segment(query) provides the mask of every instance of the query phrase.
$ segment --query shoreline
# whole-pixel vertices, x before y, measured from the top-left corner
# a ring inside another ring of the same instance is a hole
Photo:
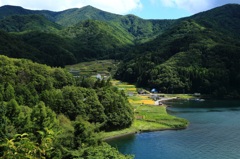
[[[171,131],[183,130],[188,128],[188,124],[186,127],[176,128],[165,128],[153,129],[139,130],[131,132],[125,133],[126,134],[121,134],[109,137],[102,139],[102,141],[106,141],[105,142],[109,140],[115,139],[128,136],[141,133],[146,133],[151,132],[162,131],[173,130]]]
[[[118,130],[110,132],[103,132],[102,141],[108,141],[114,139],[128,136],[136,134],[143,133],[158,131],[173,130],[182,130],[187,128],[189,124],[187,120],[176,117],[168,114],[166,110],[166,108],[169,106],[163,103],[171,100],[175,100],[179,98],[190,98],[193,96],[187,95],[176,95],[178,94],[172,95],[174,94],[168,95],[164,94],[163,96],[159,96],[163,94],[154,94],[150,93],[148,94],[137,94],[134,96],[128,96],[130,103],[133,107],[134,111],[134,116],[136,121],[133,125],[128,128],[122,130]],[[119,86],[117,83],[115,84],[119,89],[123,89],[128,92],[131,91],[126,89],[128,85],[128,84],[123,85],[125,84],[121,83]],[[155,96],[161,97],[156,100],[154,100],[150,97],[157,95]],[[161,123],[162,119],[168,121],[164,121],[162,125]],[[132,87],[136,89],[135,85],[130,87]],[[149,105],[149,101],[153,102]],[[137,93],[136,91],[133,92]]]

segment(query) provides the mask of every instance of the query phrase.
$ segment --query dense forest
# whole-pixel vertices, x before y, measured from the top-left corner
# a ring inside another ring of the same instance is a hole
[[[71,9],[59,12],[28,10],[20,7],[10,6],[4,6],[0,7],[0,54],[6,55],[10,57],[31,59],[36,62],[54,66],[64,67],[66,65],[84,61],[99,59],[108,59],[121,60],[122,62],[115,76],[118,79],[136,84],[140,87],[144,87],[149,89],[155,88],[159,91],[166,93],[192,93],[197,92],[205,94],[210,94],[215,97],[224,98],[240,98],[240,89],[239,85],[240,77],[239,61],[240,39],[240,14],[239,12],[240,6],[236,4],[229,4],[217,8],[188,17],[175,20],[145,20],[133,15],[127,15],[123,16],[105,12],[90,6]]]
[[[105,12],[90,6],[88,6],[78,9],[71,9],[60,12],[42,11],[34,11],[25,9],[20,7],[10,6],[2,6],[0,9],[0,30],[2,30],[1,34],[4,34],[4,39],[2,35],[0,40],[8,44],[6,44],[0,45],[1,54],[13,57],[21,57],[30,59],[34,61],[46,64],[52,66],[59,66],[63,67],[68,64],[73,64],[79,62],[97,59],[121,59],[128,49],[136,44],[152,39],[161,33],[170,25],[174,23],[174,21],[168,20],[144,20],[133,15],[129,15],[123,16]],[[10,45],[9,41],[13,41]]]
[[[178,24],[167,30],[164,33],[153,40],[138,46],[133,50],[131,55],[127,55],[126,59],[119,68],[116,77],[122,80],[134,83],[141,87],[154,88],[165,93],[190,93],[199,92],[205,94],[209,94],[219,98],[239,98],[240,96],[240,45],[240,34],[239,30],[240,26],[240,22],[239,5],[227,5],[207,12],[198,14],[191,17],[182,19]]]
[[[63,69],[59,68],[52,68],[48,66],[39,64],[23,59],[12,59],[1,55],[0,58],[0,119],[0,157],[8,158],[93,158],[99,157],[101,158],[131,158],[131,156],[125,156],[121,154],[115,149],[103,142],[101,136],[101,131],[107,131],[116,130],[128,127],[133,123],[133,111],[124,93],[111,85],[110,80],[106,81],[89,78],[74,79],[72,75]]]

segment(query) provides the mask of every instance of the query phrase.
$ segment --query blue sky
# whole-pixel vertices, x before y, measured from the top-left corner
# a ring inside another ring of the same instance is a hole
[[[0,6],[6,5],[10,5],[21,6],[24,8],[36,10],[46,10],[59,11],[71,8],[80,8],[87,5],[91,5],[102,10],[114,13],[123,15],[128,14],[134,14],[142,18],[147,19],[175,19],[188,16],[220,6],[226,4],[231,3],[235,3],[240,4],[240,0],[0,0]]]

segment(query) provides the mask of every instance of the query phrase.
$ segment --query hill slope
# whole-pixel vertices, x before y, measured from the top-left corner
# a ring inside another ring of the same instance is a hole
[[[142,43],[151,39],[162,33],[168,26],[173,24],[175,21],[159,20],[144,20],[132,15],[123,16],[105,12],[90,6],[66,10],[61,12],[41,11],[28,10],[21,7],[9,6],[0,7],[0,29],[14,35],[18,40],[22,40],[23,45],[30,46],[36,50],[28,57],[31,59],[40,59],[42,60],[37,60],[52,66],[63,66],[67,64],[72,64],[76,62],[95,59],[113,58],[116,59],[122,58],[122,56],[129,48],[134,46],[137,43]],[[35,51],[41,52],[41,56],[36,55]],[[23,57],[26,58],[26,56],[19,54],[19,57]]]
[[[78,8],[70,9],[59,12],[45,11],[46,10],[40,11],[28,10],[21,7],[9,6],[4,6],[0,8],[0,19],[3,19],[9,16],[16,15],[27,15],[32,14],[43,15],[48,19],[62,26],[67,27],[75,25],[82,21],[89,20],[96,20],[106,22],[119,28],[119,29],[123,29],[133,36],[139,41],[139,39],[144,38],[145,40],[150,37],[155,37],[161,33],[160,31],[164,30],[175,21],[169,20],[145,20],[135,16],[131,15],[124,16],[110,13],[100,10],[91,6],[87,6],[82,8]]]
[[[164,92],[194,92],[209,93],[219,96],[238,96],[240,91],[239,49],[240,45],[240,24],[239,5],[230,4],[188,17],[172,21],[170,20],[145,20],[133,15],[122,16],[102,11],[90,6],[85,7],[78,9],[71,9],[60,12],[42,11],[33,11],[24,9],[20,7],[6,6],[0,7],[0,26],[9,26],[12,30],[4,29],[10,33],[1,32],[3,35],[15,39],[17,45],[6,47],[2,46],[4,54],[13,55],[8,53],[16,52],[16,48],[20,47],[17,43],[21,43],[27,52],[33,50],[31,59],[37,59],[51,65],[60,66],[80,61],[95,59],[112,58],[125,60],[118,71],[116,77],[126,81],[136,83],[140,86],[149,87],[155,87]],[[44,26],[37,23],[39,30],[28,27],[28,23],[32,24],[36,22],[44,22]],[[25,23],[14,23],[20,19],[27,19]],[[26,57],[26,54],[19,51],[18,57]],[[54,31],[46,32],[48,27],[52,27]],[[45,16],[47,20],[38,14]],[[10,21],[8,25],[6,25],[6,21]],[[12,16],[15,14],[20,14],[17,16]],[[30,16],[34,20],[29,20]]]
[[[1,29],[7,32],[16,32],[33,31],[37,31],[51,32],[59,30],[62,28],[61,26],[55,23],[48,20],[43,16],[39,15],[12,15],[14,16],[9,16],[1,20],[0,21],[0,29]]]
[[[209,28],[229,34],[234,35],[240,35],[240,24],[239,26],[240,13],[239,11],[240,5],[236,4],[228,4],[230,5],[225,5],[221,7],[216,8],[209,11],[194,15],[195,16],[190,17],[190,19],[193,19],[197,21],[201,24]]]
[[[150,87],[155,87],[160,91],[168,93],[173,92],[183,93],[186,92],[198,92],[210,94],[217,96],[239,97],[240,91],[239,83],[240,79],[240,53],[240,40],[238,35],[239,31],[235,28],[240,28],[240,16],[237,16],[231,8],[240,9],[240,5],[228,5],[187,18],[179,20],[177,24],[152,41],[144,44],[137,47],[137,52],[133,53],[129,60],[129,56],[125,59],[129,62],[123,64],[118,71],[116,77],[120,79],[138,84],[139,86]],[[226,20],[219,18],[215,18],[217,12],[220,16],[223,12]],[[222,27],[222,21],[234,22],[234,26],[230,23]],[[207,25],[204,21],[210,23],[215,25]]]

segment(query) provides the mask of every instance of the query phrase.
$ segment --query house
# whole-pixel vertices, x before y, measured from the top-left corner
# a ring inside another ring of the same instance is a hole
[[[155,105],[162,105],[164,104],[160,101],[162,100],[157,100],[156,102],[155,100]]]
[[[101,74],[97,74],[96,77],[98,79],[102,80],[102,78]]]
[[[194,96],[201,96],[201,93],[194,93]]]
[[[158,93],[157,89],[153,88],[151,91],[151,93]]]

